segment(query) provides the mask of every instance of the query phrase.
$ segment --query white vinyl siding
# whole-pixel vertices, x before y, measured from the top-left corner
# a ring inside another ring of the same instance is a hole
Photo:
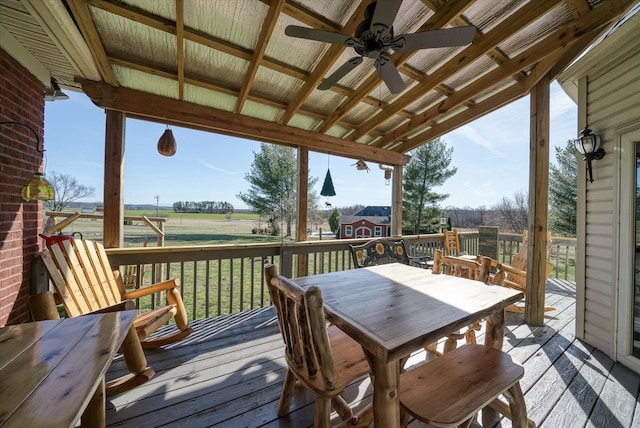
[[[586,182],[585,234],[582,238],[585,244],[584,297],[584,313],[576,315],[583,318],[583,331],[577,333],[587,342],[615,358],[617,288],[618,236],[633,232],[618,228],[620,148],[617,140],[619,128],[640,119],[640,49],[635,49],[625,55],[604,55],[598,64],[586,70],[586,78],[579,81],[586,86],[586,115],[582,114],[587,126],[602,137],[602,146],[606,152],[604,159],[593,161],[593,183]],[[585,168],[585,163],[579,158],[578,168]],[[622,288],[630,284],[620,284]]]

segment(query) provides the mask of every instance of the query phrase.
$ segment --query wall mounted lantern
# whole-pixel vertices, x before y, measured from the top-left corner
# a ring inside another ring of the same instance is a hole
[[[46,180],[43,173],[36,171],[31,179],[22,187],[21,194],[24,201],[38,200],[42,200],[44,201],[53,200],[55,196],[55,192],[51,183]],[[29,126],[20,122],[10,121],[0,122],[0,125],[20,125],[30,130],[34,134],[36,141],[36,153],[43,153],[45,150],[40,148],[40,142],[39,137],[35,130]]]
[[[606,153],[600,146],[600,137],[596,134],[592,134],[590,128],[586,127],[580,132],[579,137],[574,140],[574,145],[577,151],[584,156],[584,159],[587,163],[589,181],[593,183],[592,172],[592,161],[602,159]]]

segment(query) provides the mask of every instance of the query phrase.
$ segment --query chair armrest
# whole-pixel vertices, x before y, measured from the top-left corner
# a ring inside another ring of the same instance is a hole
[[[127,292],[122,295],[122,299],[135,299],[159,292],[171,290],[177,288],[180,284],[178,278],[169,280],[154,284],[138,289]]]
[[[136,308],[135,303],[131,300],[124,300],[119,303],[102,308],[82,315],[100,314],[130,310],[135,310]]]

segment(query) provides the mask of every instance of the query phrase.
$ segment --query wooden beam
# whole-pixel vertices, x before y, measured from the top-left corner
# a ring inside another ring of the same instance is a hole
[[[119,248],[123,246],[124,214],[124,162],[125,140],[125,116],[123,112],[109,110],[106,112],[105,143],[104,188],[103,241],[105,248]]]
[[[237,113],[241,113],[243,107],[254,81],[257,71],[261,64],[268,44],[283,6],[285,0],[276,0],[271,3],[267,14],[263,22],[261,30],[249,65],[249,69],[246,74],[238,96],[235,111]]]
[[[332,113],[323,123],[320,132],[325,133],[339,120],[355,107],[370,93],[380,84],[380,79],[378,73],[373,72],[364,82],[360,84],[353,94],[338,107]],[[448,2],[438,9],[432,16],[418,31],[424,31],[442,28],[447,25],[471,5],[472,1],[459,1],[455,2]],[[394,53],[391,58],[392,61],[401,72],[405,63],[412,57],[414,53],[401,54],[399,53]]]
[[[110,110],[116,110],[161,120],[165,123],[172,123],[182,126],[266,142],[294,147],[303,146],[313,151],[351,158],[386,164],[406,164],[411,157],[401,153],[380,149],[298,128],[290,127],[259,119],[238,115],[230,112],[129,89],[113,87],[102,83],[79,79],[84,93],[99,107]]]
[[[309,188],[308,184],[309,176],[309,161],[308,157],[309,153],[307,147],[298,147],[297,154],[297,194],[296,241],[301,242],[307,240],[308,208],[308,196]],[[297,277],[304,276],[308,274],[306,270],[307,266],[307,254],[298,254],[296,274]]]
[[[345,49],[345,45],[336,44],[332,44],[315,67],[313,71],[305,81],[302,87],[296,94],[279,121],[282,124],[287,124],[292,118],[300,107],[315,89],[326,74]],[[356,28],[362,20],[365,8],[369,5],[369,1],[363,0],[350,17],[347,23],[340,32],[346,34],[351,34],[355,33]]]
[[[542,15],[557,4],[561,0],[538,0],[527,4],[515,12],[510,18],[498,24],[489,32],[481,36],[477,36],[472,44],[455,55],[433,73],[406,92],[394,102],[364,123],[351,135],[351,139],[355,141],[376,127],[381,125],[399,111],[413,103],[425,93],[444,81],[461,68],[466,66],[492,49],[501,42],[523,28],[530,24],[532,17],[537,17]]]
[[[391,231],[391,236],[402,236],[402,201],[403,179],[403,165],[394,165],[392,180],[392,194]]]
[[[544,311],[546,276],[547,248],[548,201],[549,185],[549,153],[550,83],[549,77],[545,76],[537,84],[531,93],[530,153],[529,200],[529,230],[527,275],[525,295],[525,312],[524,319],[529,325],[544,326]]]
[[[118,83],[108,61],[106,52],[102,43],[98,32],[94,24],[87,5],[83,0],[69,0],[67,3],[76,22],[89,48],[101,76],[102,80],[116,87]]]

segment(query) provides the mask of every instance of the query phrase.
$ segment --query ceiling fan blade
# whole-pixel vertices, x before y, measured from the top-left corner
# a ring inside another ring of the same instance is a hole
[[[375,66],[378,71],[381,78],[385,83],[387,87],[392,94],[396,94],[401,92],[407,87],[392,61],[386,57],[381,57],[375,61]]]
[[[385,34],[389,34],[403,0],[377,0],[371,23],[370,28],[373,33],[378,35]]]
[[[477,30],[475,26],[465,26],[446,29],[434,30],[400,35],[394,38],[390,45],[393,50],[397,52],[412,52],[419,49],[461,46],[467,45],[473,41]]]
[[[346,75],[356,67],[363,62],[363,58],[358,56],[350,59],[340,67],[320,84],[316,89],[322,90],[326,90],[330,88],[338,82],[342,78]]]
[[[351,36],[339,33],[299,26],[290,25],[285,28],[285,34],[289,36],[294,37],[323,42],[342,44],[348,47],[361,46],[360,42]]]

